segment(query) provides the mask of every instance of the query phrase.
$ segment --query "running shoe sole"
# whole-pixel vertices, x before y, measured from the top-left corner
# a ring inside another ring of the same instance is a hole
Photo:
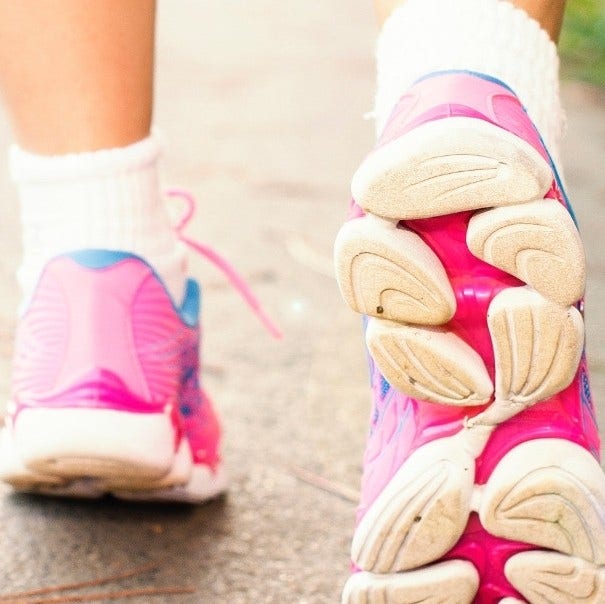
[[[527,408],[565,389],[573,380],[581,358],[584,341],[583,319],[575,305],[585,288],[585,260],[581,240],[571,216],[556,199],[543,199],[553,181],[552,167],[528,142],[488,122],[475,118],[457,117],[428,122],[373,151],[353,177],[353,198],[367,215],[345,222],[336,239],[335,252],[337,278],[344,298],[354,311],[371,316],[366,332],[367,345],[377,366],[392,386],[412,397],[442,405],[469,406],[495,402],[466,422],[460,433],[421,445],[403,464],[360,521],[353,538],[352,559],[359,571],[351,576],[343,591],[342,604],[474,603],[479,583],[479,570],[468,561],[448,559],[448,553],[460,539],[474,511],[489,534],[551,551],[524,551],[509,558],[504,568],[507,579],[530,604],[605,602],[605,477],[596,459],[577,443],[555,438],[531,439],[512,448],[499,462],[484,485],[475,481],[475,461],[486,448],[493,432]],[[495,373],[493,383],[481,355],[447,326],[456,309],[455,296],[443,266],[429,244],[399,221],[429,219],[472,210],[465,243],[475,257],[519,279],[519,287],[505,287],[491,299],[486,318],[494,353]],[[522,602],[506,596],[499,604]]]

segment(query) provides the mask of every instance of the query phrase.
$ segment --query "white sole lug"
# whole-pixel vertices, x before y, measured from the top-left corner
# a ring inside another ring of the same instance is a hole
[[[586,280],[585,257],[583,246],[577,229],[568,211],[557,200],[545,199],[514,206],[496,208],[477,213],[471,218],[467,233],[467,244],[473,254],[487,263],[515,276],[530,285],[548,299],[566,307],[579,300],[584,293]]]
[[[419,236],[390,222],[368,216],[346,222],[340,230],[335,241],[335,259],[337,279],[343,298],[351,308],[357,312],[399,322],[432,325],[443,324],[450,320],[456,309],[455,297],[445,271],[436,255]]]
[[[564,308],[546,299],[528,287],[504,289],[494,297],[488,310],[487,318],[494,351],[496,371],[495,400],[486,411],[471,420],[473,424],[481,422],[490,425],[500,424],[528,407],[548,398],[565,389],[574,379],[581,357],[584,344],[584,325],[581,314],[575,307]]]
[[[402,392],[413,397],[432,402],[458,406],[482,405],[488,402],[493,392],[493,385],[480,355],[455,334],[444,329],[412,326],[372,318],[368,324],[366,331],[366,342],[373,359],[389,383]]]
[[[457,117],[426,123],[372,152],[361,165],[353,177],[351,188],[354,200],[365,210],[379,216],[400,220],[432,217],[470,210],[516,204],[542,198],[550,187],[553,178],[550,166],[532,146],[516,136],[490,123],[473,118]]]
[[[572,557],[553,552],[537,551],[530,551],[517,554],[508,560],[505,569],[507,578],[524,597],[532,604],[602,604],[605,600],[605,567],[600,567],[576,557]]]
[[[349,578],[343,591],[341,604],[417,604],[421,602],[425,604],[472,604],[479,585],[479,577],[476,569],[471,563],[459,560],[453,560],[414,571],[387,575],[378,575],[367,572],[356,573]]]
[[[463,447],[463,434],[431,442],[416,450],[395,475],[366,513],[355,531],[352,547],[352,560],[360,569],[377,573],[390,573],[412,569],[437,560],[454,546],[466,526],[471,509],[475,469],[474,456]]]
[[[581,558],[597,565],[605,565],[605,476],[598,463],[590,453],[575,443],[559,439],[536,439],[520,444],[505,455],[490,477],[483,494],[483,499],[479,512],[483,526],[492,534],[506,539],[520,541]]]

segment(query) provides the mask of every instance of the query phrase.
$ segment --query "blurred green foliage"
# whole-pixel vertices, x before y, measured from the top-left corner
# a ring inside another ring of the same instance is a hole
[[[562,59],[562,72],[565,77],[577,78],[589,81],[600,86],[605,86],[605,0],[568,0],[567,9],[560,42],[560,48]]]

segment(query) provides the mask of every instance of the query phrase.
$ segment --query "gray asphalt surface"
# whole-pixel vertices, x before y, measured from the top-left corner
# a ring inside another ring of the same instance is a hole
[[[331,269],[331,243],[347,207],[349,177],[372,142],[372,124],[361,119],[372,106],[374,21],[367,2],[276,2],[271,0],[207,2],[185,0],[160,6],[156,121],[167,138],[165,182],[188,186],[199,199],[198,213],[190,233],[215,246],[241,270],[287,336],[282,343],[273,342],[218,273],[195,258],[191,269],[204,285],[206,385],[224,416],[226,457],[233,483],[228,498],[199,508],[131,505],[107,499],[91,503],[29,497],[0,490],[0,593],[100,577],[155,562],[157,569],[133,578],[92,588],[88,591],[188,585],[197,590],[191,595],[104,599],[108,601],[238,604],[336,602],[348,569],[348,551],[355,506],[350,497],[357,489],[369,401],[359,319],[341,303]],[[569,124],[564,153],[569,187],[586,240],[590,274],[587,308],[588,341],[596,401],[602,403],[605,393],[605,264],[603,253],[605,178],[605,94],[570,82],[564,88]],[[4,151],[0,160],[0,191],[4,208],[0,231],[0,394],[6,399],[17,293],[12,273],[20,255],[14,192],[7,181]],[[299,478],[301,467],[329,481],[329,490]],[[0,139],[9,141],[6,117],[0,115]]]

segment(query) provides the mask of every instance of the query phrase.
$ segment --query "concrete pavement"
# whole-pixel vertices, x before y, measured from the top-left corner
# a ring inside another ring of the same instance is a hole
[[[155,562],[158,568],[127,580],[94,587],[90,591],[189,585],[196,593],[103,601],[239,604],[281,603],[316,604],[335,602],[347,573],[348,551],[355,506],[350,497],[357,488],[369,405],[359,319],[343,307],[331,271],[331,244],[347,205],[349,177],[372,141],[372,124],[360,118],[372,105],[374,23],[368,3],[257,0],[253,2],[184,0],[160,5],[156,121],[167,138],[166,182],[188,186],[199,197],[198,215],[189,232],[218,248],[247,278],[287,336],[282,343],[273,342],[218,273],[193,259],[193,272],[204,282],[205,384],[224,416],[226,457],[233,480],[229,498],[199,508],[131,505],[110,500],[88,503],[5,494],[0,500],[0,592],[92,579]],[[597,402],[605,400],[605,262],[602,252],[605,138],[605,94],[571,83],[564,88],[570,128],[564,151],[569,185],[585,235],[589,257],[588,340]],[[0,190],[5,204],[0,229],[0,286],[4,296],[0,309],[0,395],[6,399],[16,291],[12,272],[19,256],[14,200],[2,156],[0,160]],[[300,467],[328,480],[327,489],[300,479]],[[0,138],[8,140],[6,118],[0,114]]]

